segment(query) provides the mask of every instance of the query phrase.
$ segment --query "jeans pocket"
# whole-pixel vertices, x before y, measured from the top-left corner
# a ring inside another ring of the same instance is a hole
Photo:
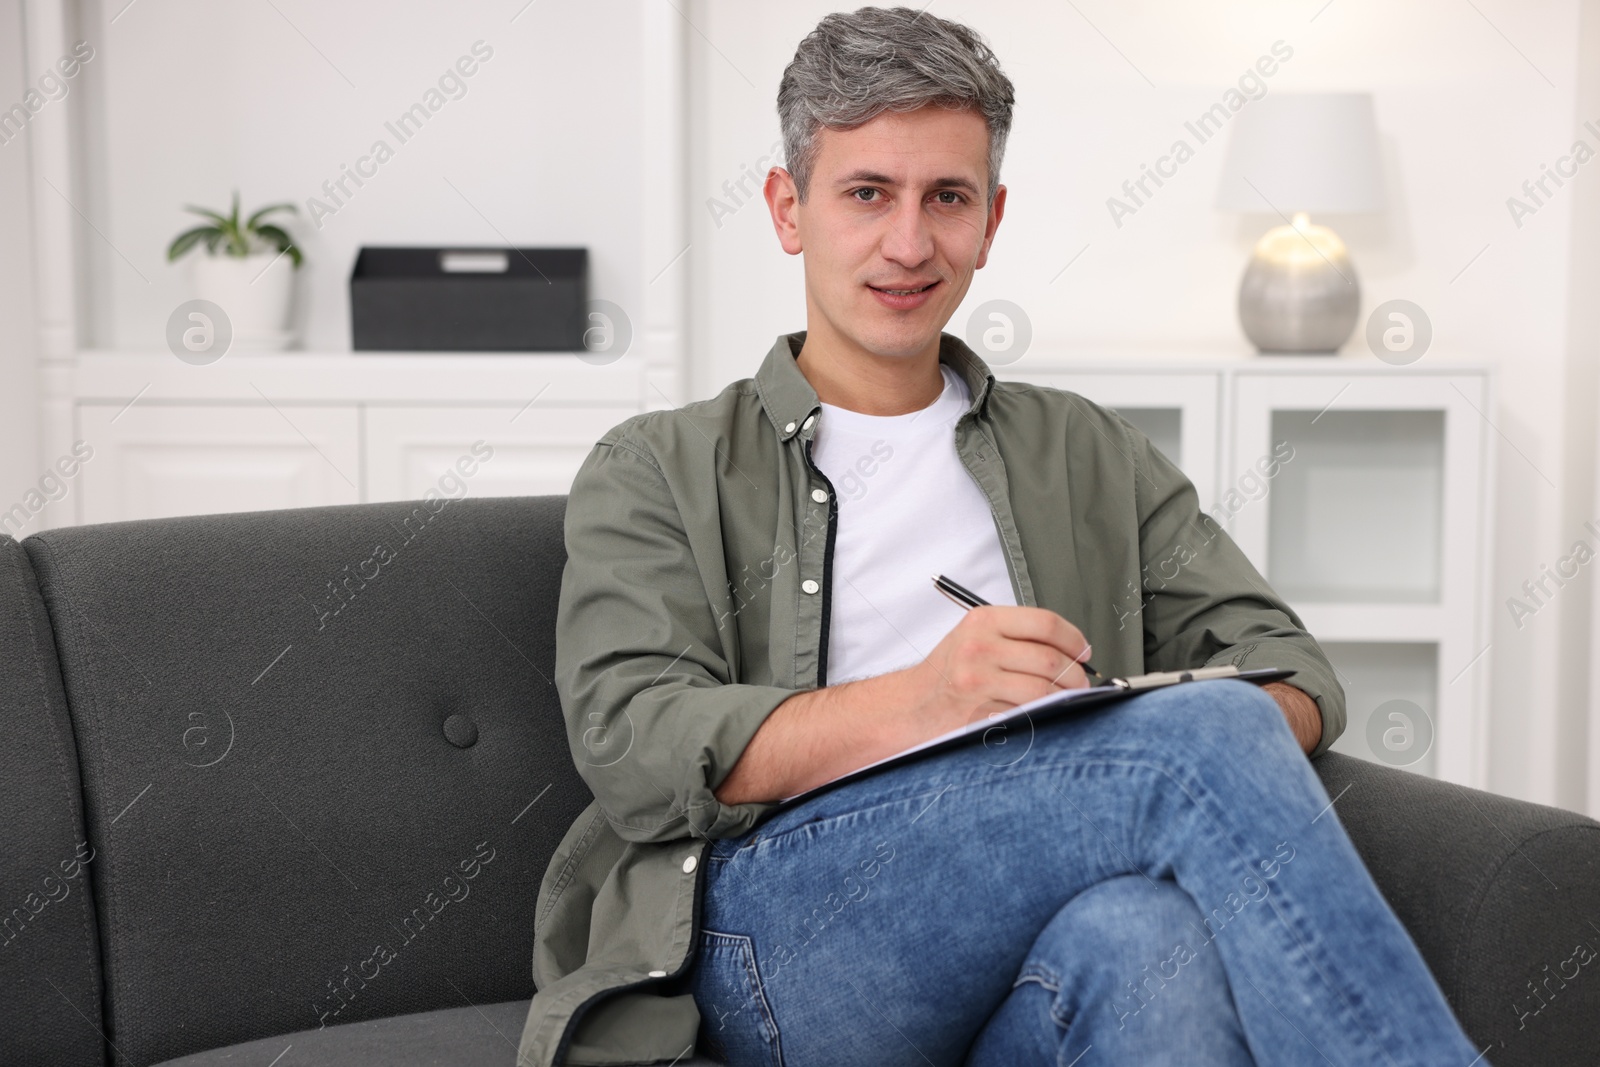
[[[701,1014],[699,1037],[700,1053],[731,1067],[782,1067],[783,1061],[778,1031],[756,964],[753,943],[747,936],[702,929],[690,988]]]
[[[754,831],[737,837],[712,839],[706,854],[706,862],[719,863],[725,862],[744,847],[754,836]]]

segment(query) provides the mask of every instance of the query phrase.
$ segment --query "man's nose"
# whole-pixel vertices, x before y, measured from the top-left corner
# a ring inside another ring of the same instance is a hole
[[[931,227],[921,204],[915,201],[904,201],[884,215],[884,232],[881,244],[881,251],[885,258],[905,266],[920,266],[933,257],[934,245]]]

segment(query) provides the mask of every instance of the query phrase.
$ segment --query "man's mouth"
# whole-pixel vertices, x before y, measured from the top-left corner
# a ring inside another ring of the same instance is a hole
[[[922,292],[931,288],[939,282],[937,280],[918,287],[908,288],[889,288],[877,286],[868,286],[880,292],[898,296],[903,296],[910,295]]]

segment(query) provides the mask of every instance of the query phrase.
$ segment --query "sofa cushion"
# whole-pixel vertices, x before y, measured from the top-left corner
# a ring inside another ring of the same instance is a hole
[[[0,1064],[97,1065],[103,1063],[100,966],[91,880],[96,860],[85,837],[79,769],[49,621],[26,553],[12,537],[0,534],[0,738],[0,891]]]
[[[143,1065],[265,1036],[455,1006],[527,999],[533,992],[531,964],[537,887],[558,839],[591,798],[573,764],[552,676],[554,614],[564,558],[561,496],[343,506],[92,525],[48,531],[26,539],[57,639],[68,704],[80,751],[104,948],[107,1026],[116,1062]],[[64,806],[57,838],[71,842]],[[53,862],[60,842],[36,845]]]
[[[478,1006],[466,1006],[343,1025],[267,1038],[170,1060],[156,1067],[263,1067],[276,1063],[298,1067],[515,1067],[518,1036],[530,1005],[526,999]],[[720,1067],[715,1060],[696,1057],[679,1061],[674,1067]]]

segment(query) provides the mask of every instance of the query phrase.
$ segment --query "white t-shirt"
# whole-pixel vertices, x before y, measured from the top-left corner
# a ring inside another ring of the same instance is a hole
[[[1016,604],[1003,549],[989,502],[955,450],[954,425],[971,404],[970,391],[959,374],[941,362],[946,388],[928,408],[898,416],[872,416],[824,403],[812,449],[812,460],[831,482],[837,496],[838,519],[831,575],[831,604],[826,684],[833,685],[902,669],[922,661],[963,616],[964,610],[937,590],[932,577],[943,574],[994,604]]]

